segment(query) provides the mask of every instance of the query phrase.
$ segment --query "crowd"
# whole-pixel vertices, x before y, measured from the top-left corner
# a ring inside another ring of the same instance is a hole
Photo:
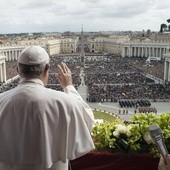
[[[88,94],[87,101],[92,102],[112,102],[119,101],[123,99],[129,100],[136,99],[152,99],[155,101],[158,99],[170,99],[170,83],[159,83],[147,76],[148,74],[159,79],[163,79],[164,67],[164,61],[152,61],[148,64],[146,62],[146,58],[138,57],[127,57],[123,58],[119,56],[91,56],[85,56],[85,64],[84,68],[85,78],[85,83],[88,88]],[[47,87],[55,89],[62,90],[56,78],[56,65],[64,61],[72,71],[73,78],[73,82],[76,88],[81,84],[80,73],[80,69],[81,61],[79,56],[75,55],[70,56],[58,55],[54,55],[56,56],[51,56],[50,67],[49,81]],[[11,78],[17,74],[16,65],[16,61],[6,61],[7,71],[7,79]],[[14,84],[10,84],[6,89],[14,88],[13,87],[16,83]]]
[[[4,83],[1,87],[0,85],[0,93],[2,93],[13,88],[17,86],[19,81],[20,81],[20,78],[15,79],[13,82],[12,82],[5,84]]]
[[[6,74],[7,80],[14,77],[18,74],[17,71],[17,64],[16,60],[14,61],[6,61]]]
[[[141,85],[143,84],[133,85],[106,85],[102,84],[104,85],[94,85],[88,86],[88,91],[89,95],[87,99],[89,102],[93,102],[114,101],[118,101],[122,99],[151,99],[155,101],[158,99],[170,99],[170,84],[149,84]]]
[[[164,65],[163,61],[154,61],[149,64],[149,66],[146,62],[146,58],[136,57],[127,57],[123,58],[116,56],[108,57],[102,60],[90,61],[90,59],[87,63],[88,67],[85,67],[85,83],[88,87],[88,95],[87,99],[89,102],[118,101],[122,99],[151,99],[155,101],[158,99],[170,99],[170,83],[162,83],[155,80],[163,80],[163,76],[164,72],[163,65]],[[153,79],[152,79],[146,75],[152,74]]]

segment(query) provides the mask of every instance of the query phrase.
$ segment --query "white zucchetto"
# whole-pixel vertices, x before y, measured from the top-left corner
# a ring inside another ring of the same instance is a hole
[[[47,52],[46,53],[45,49],[39,46],[28,46],[30,47],[26,47],[21,53],[18,59],[18,63],[24,64],[27,65],[36,65],[44,63],[49,63],[49,56]]]

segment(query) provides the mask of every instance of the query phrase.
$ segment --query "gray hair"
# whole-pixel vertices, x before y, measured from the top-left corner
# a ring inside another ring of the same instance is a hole
[[[18,64],[18,71],[21,76],[21,77],[30,78],[39,78],[39,77],[45,70],[45,68],[46,64],[49,64],[47,63],[41,63],[43,64],[33,65],[27,65],[19,63]]]

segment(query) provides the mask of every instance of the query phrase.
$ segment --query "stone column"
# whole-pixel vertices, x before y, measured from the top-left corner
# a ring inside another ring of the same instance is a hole
[[[15,51],[15,55],[14,60],[17,60],[17,48]]]
[[[15,55],[15,51],[13,49],[12,54],[12,61],[14,61]]]
[[[164,71],[164,81],[170,82],[170,52],[167,52],[165,55],[165,63],[164,66],[165,64]]]
[[[130,44],[129,49],[129,57],[133,56],[132,55],[132,48]]]
[[[125,55],[126,47],[123,47],[122,50],[122,57],[125,57],[126,53]]]
[[[17,50],[17,55],[16,59],[17,61],[20,53],[20,52],[21,51]]]
[[[148,46],[146,46],[145,49],[145,57],[148,57]]]
[[[2,83],[6,82],[6,67],[5,62],[6,56],[0,56],[0,82]]]
[[[168,72],[167,70],[168,74],[167,77],[167,81],[170,82],[170,60],[168,63]]]
[[[167,70],[168,64],[167,66],[168,62],[166,61],[165,61],[164,66],[164,81],[168,80],[167,79]]]
[[[8,51],[8,60],[6,61],[10,61],[10,51]]]
[[[7,55],[6,61],[10,60],[9,59],[9,53],[10,52],[6,51],[6,57]]]
[[[136,56],[136,47],[134,47],[134,56]]]
[[[3,83],[3,75],[2,68],[2,64],[0,62],[0,83]]]
[[[158,57],[158,48],[155,48],[155,57]]]
[[[139,57],[140,53],[140,47],[138,47],[138,52],[137,56]]]
[[[150,55],[155,56],[154,47],[152,47],[152,54]]]
[[[8,57],[8,61],[10,61],[11,56],[10,51],[9,49],[8,54],[9,54]]]
[[[149,58],[151,55],[151,47],[149,47]]]
[[[10,61],[14,60],[13,59],[13,51],[11,49],[10,53],[11,57],[10,56]]]
[[[160,46],[160,49],[159,54],[160,58],[162,58],[162,48]]]

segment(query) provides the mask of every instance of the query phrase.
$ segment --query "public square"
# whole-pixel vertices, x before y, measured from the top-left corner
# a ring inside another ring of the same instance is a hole
[[[128,112],[127,114],[122,114],[124,113],[119,114],[120,107],[118,102],[88,102],[92,109],[105,110],[108,112],[113,113],[111,114],[116,115],[126,121],[130,121],[131,117],[135,114],[135,108],[127,108]],[[165,113],[166,112],[170,112],[170,102],[151,102],[151,107],[155,107],[157,111],[157,114]],[[87,96],[87,87],[84,82],[84,77],[83,68],[80,73],[81,81],[81,83],[79,87],[78,86],[78,91],[84,100],[86,100]]]

